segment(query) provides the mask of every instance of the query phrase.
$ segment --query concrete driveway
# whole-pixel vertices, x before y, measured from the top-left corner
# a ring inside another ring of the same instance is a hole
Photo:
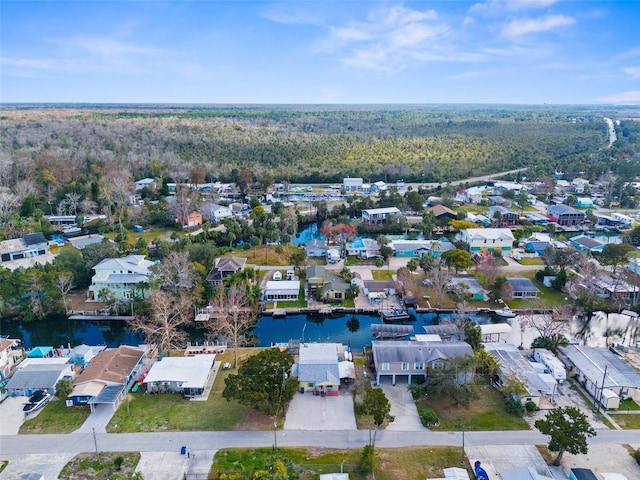
[[[416,406],[406,384],[398,384],[395,386],[384,384],[380,386],[391,404],[391,409],[390,414],[396,418],[387,426],[385,430],[396,431],[425,431],[418,414]]]
[[[114,414],[111,404],[97,404],[94,412],[90,414],[81,427],[76,430],[75,433],[92,433],[94,428],[96,433],[106,433],[106,427]]]
[[[24,420],[24,415],[22,409],[24,404],[28,402],[28,397],[23,396],[7,397],[0,405],[0,435],[17,435],[20,427]],[[41,410],[31,415],[30,418],[32,418],[38,414]]]
[[[22,475],[33,473],[43,475],[45,479],[56,479],[62,469],[75,455],[74,453],[58,453],[54,454],[21,454],[3,455],[1,460],[8,460],[8,465],[0,474],[0,480],[13,480],[21,478]]]
[[[353,406],[353,397],[347,394],[343,395],[326,397],[316,396],[310,393],[297,394],[293,398],[289,405],[286,416],[284,430],[357,430]]]

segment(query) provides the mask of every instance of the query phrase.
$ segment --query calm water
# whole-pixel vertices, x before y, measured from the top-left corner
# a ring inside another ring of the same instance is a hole
[[[304,339],[305,341],[350,343],[354,349],[361,349],[366,345],[370,344],[373,338],[370,329],[371,323],[380,323],[379,316],[358,314],[341,316],[336,318],[318,316],[294,315],[276,319],[270,316],[264,316],[258,324],[254,332],[259,340],[258,346],[268,346],[274,343],[287,342],[291,339]],[[71,344],[72,347],[84,343],[94,345],[105,344],[110,347],[115,347],[121,344],[137,344],[143,342],[143,338],[131,332],[123,321],[100,322],[90,321],[74,321],[61,317],[39,322],[25,323],[2,318],[0,334],[23,340],[25,348],[45,345],[56,346]],[[438,320],[435,314],[419,314],[415,322],[404,322],[414,326],[415,333],[424,333],[421,326],[447,322],[452,314],[441,314]],[[202,331],[196,329],[191,332],[191,340],[200,343],[203,339]],[[486,315],[471,315],[472,319],[480,323],[489,323],[492,319]]]

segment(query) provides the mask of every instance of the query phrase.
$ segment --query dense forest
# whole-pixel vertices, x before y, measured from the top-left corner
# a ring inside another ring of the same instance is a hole
[[[36,174],[42,184],[52,187],[114,169],[127,172],[135,179],[149,176],[168,178],[174,181],[235,181],[240,170],[249,170],[262,184],[277,181],[312,183],[338,182],[347,176],[386,181],[443,182],[526,166],[530,167],[530,176],[548,174],[557,169],[594,178],[611,169],[638,169],[637,148],[608,148],[608,133],[603,117],[620,118],[638,117],[637,110],[566,107],[492,107],[486,106],[326,107],[68,106],[5,106],[0,115],[0,184],[13,185]],[[617,128],[620,139],[637,137],[638,122],[624,120]]]

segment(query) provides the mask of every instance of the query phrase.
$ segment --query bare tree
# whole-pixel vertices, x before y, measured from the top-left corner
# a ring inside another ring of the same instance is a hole
[[[71,215],[76,215],[78,210],[78,205],[79,207],[81,197],[79,194],[72,192],[66,194],[64,199],[59,203],[58,210],[66,212]]]
[[[476,271],[480,273],[483,279],[483,286],[488,289],[492,288],[495,283],[496,279],[498,275],[499,267],[499,260],[492,255],[480,255],[476,260]]]
[[[213,303],[213,314],[207,324],[207,327],[212,334],[221,334],[230,342],[234,350],[234,369],[237,365],[238,359],[238,348],[245,343],[246,333],[255,326],[258,318],[258,313],[254,305],[252,305],[250,297],[247,290],[247,285],[242,282],[238,282],[233,284],[227,288],[217,288]]]
[[[9,217],[11,213],[17,211],[19,205],[19,201],[18,197],[7,188],[3,187],[0,187],[0,220],[5,220]]]
[[[67,304],[68,297],[68,293],[74,288],[73,277],[72,273],[66,272],[59,272],[57,277],[56,286],[60,292],[64,307],[65,307],[65,314],[69,311]]]
[[[436,306],[440,307],[442,299],[447,289],[452,277],[451,273],[443,264],[443,263],[439,257],[436,261],[436,265],[428,273],[428,277],[432,286],[435,290],[436,296]]]
[[[191,324],[193,320],[192,309],[192,302],[189,295],[185,292],[173,293],[155,289],[150,295],[151,316],[138,315],[128,322],[133,331],[144,333],[146,343],[156,344],[160,351],[166,351],[169,356],[172,349],[184,348],[189,334],[182,328]]]
[[[155,275],[155,279],[160,288],[169,290],[176,292],[181,289],[192,289],[196,282],[194,269],[192,264],[186,251],[178,252],[173,251],[160,262],[151,267],[151,269]]]

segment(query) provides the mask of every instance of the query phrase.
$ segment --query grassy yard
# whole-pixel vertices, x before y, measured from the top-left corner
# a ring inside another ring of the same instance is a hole
[[[640,405],[636,403],[633,399],[629,398],[625,398],[620,401],[620,405],[619,410],[631,410],[636,411],[640,410]]]
[[[67,407],[64,400],[51,400],[36,416],[24,422],[21,426],[19,432],[21,434],[42,434],[65,433],[70,433],[79,428],[89,416],[90,412],[88,408],[77,408]]]
[[[537,257],[523,257],[525,258],[521,258],[518,262],[522,265],[544,265],[544,261],[541,258]]]
[[[375,477],[379,480],[414,480],[442,476],[442,469],[454,465],[459,466],[462,453],[460,447],[449,447],[431,446],[429,447],[410,447],[399,449],[387,449],[375,448]],[[336,472],[342,467],[352,480],[364,480],[369,477],[358,468],[361,449],[342,450],[325,448],[279,448],[276,456],[286,466],[289,476],[306,480],[316,479],[320,474]],[[274,464],[276,457],[271,449],[226,449],[216,453],[209,478],[216,478],[224,472],[242,472],[247,473],[260,470],[268,470]],[[471,474],[472,470],[466,458],[463,467]],[[294,471],[298,475],[291,475]]]
[[[141,456],[140,452],[103,452],[98,459],[94,453],[82,453],[74,457],[62,470],[58,478],[61,479],[87,479],[104,480],[116,478],[129,478],[134,473]]]
[[[207,401],[191,401],[183,399],[180,394],[168,394],[148,395],[141,392],[128,394],[128,402],[123,402],[109,423],[106,431],[115,433],[132,432],[224,430],[263,430],[271,428],[272,419],[234,401],[229,402],[221,396],[224,389],[224,378],[233,373],[237,373],[236,369],[224,370],[220,369]],[[216,356],[216,361],[233,363],[233,350],[229,349],[225,354]],[[258,349],[241,349],[239,359],[245,358],[258,352]]]
[[[523,309],[535,307],[538,308],[551,308],[570,304],[570,301],[566,300],[566,295],[559,291],[545,286],[540,282],[535,279],[535,272],[531,271],[526,271],[524,272],[520,272],[516,275],[507,275],[510,276],[514,276],[523,277],[531,279],[533,283],[539,291],[538,298],[537,300],[518,299],[504,299],[512,309]]]
[[[286,245],[270,246],[260,245],[262,246],[253,247],[248,250],[234,249],[232,255],[238,257],[247,259],[247,263],[256,265],[283,266],[291,265],[289,259],[291,254],[299,249],[300,247],[292,245]]]
[[[623,429],[640,429],[640,414],[609,414],[612,419]]]
[[[374,270],[372,268],[371,273],[374,280],[392,280],[392,275],[397,272],[394,271],[396,270],[388,270],[386,269]]]
[[[432,429],[442,431],[459,431],[463,425],[466,430],[482,431],[505,430],[530,430],[528,423],[522,418],[511,415],[506,412],[502,395],[498,390],[485,383],[480,383],[477,388],[481,398],[471,403],[469,408],[457,406],[448,398],[428,396],[421,399],[417,403],[418,407],[429,407],[434,409],[438,415],[439,425]]]

